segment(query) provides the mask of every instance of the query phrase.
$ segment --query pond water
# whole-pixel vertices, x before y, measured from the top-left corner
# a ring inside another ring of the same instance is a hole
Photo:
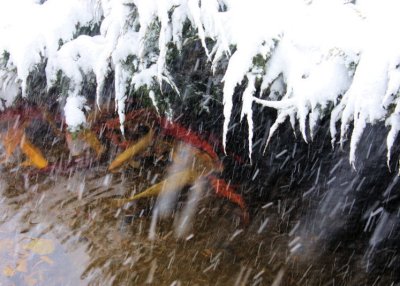
[[[51,125],[51,121],[36,123],[32,119],[23,127],[34,146],[44,154],[54,168],[40,170],[34,166],[25,166],[22,162],[27,155],[19,142],[13,153],[0,167],[0,285],[233,285],[390,285],[395,283],[390,272],[385,276],[368,273],[361,263],[364,254],[356,245],[343,243],[330,247],[321,242],[314,232],[297,232],[303,206],[312,205],[313,198],[303,196],[301,203],[296,195],[270,201],[246,201],[246,210],[229,196],[216,196],[213,186],[202,181],[206,176],[196,177],[196,183],[185,184],[169,201],[169,211],[162,208],[167,202],[156,195],[118,205],[117,199],[126,198],[153,186],[167,177],[175,165],[171,163],[171,151],[180,137],[164,141],[164,145],[155,151],[154,144],[134,161],[128,160],[116,171],[109,171],[110,164],[123,148],[117,148],[111,144],[107,145],[107,155],[101,160],[96,160],[96,149],[89,139],[74,142],[84,145],[72,147]],[[178,162],[186,162],[183,168],[207,168],[223,177],[223,173],[209,166],[189,152]],[[246,194],[252,187],[250,179],[234,189],[237,194]],[[15,117],[12,122],[3,122],[3,133],[16,125]],[[148,126],[138,133],[144,135],[149,130]],[[3,154],[8,149],[3,137]],[[249,211],[249,219],[243,214]],[[75,157],[67,152],[76,152]]]
[[[227,202],[215,200],[212,195],[202,198],[198,206],[192,227],[186,235],[178,239],[175,226],[178,209],[172,215],[157,222],[154,239],[148,238],[152,223],[151,208],[154,203],[153,199],[145,200],[126,209],[116,208],[110,203],[110,199],[126,192],[134,185],[129,178],[106,174],[100,176],[98,170],[75,174],[70,178],[59,177],[47,178],[39,184],[21,186],[21,182],[2,180],[0,249],[2,274],[0,281],[5,285],[13,284],[18,285],[112,285],[155,283],[153,285],[195,285],[222,285],[235,284],[239,285],[271,283],[279,271],[284,271],[284,265],[287,258],[287,237],[268,225],[269,221],[259,221],[246,225],[241,222],[241,210]],[[276,211],[272,205],[265,209],[265,216],[270,218],[272,225],[273,215]],[[37,247],[29,247],[32,242],[41,244]],[[185,200],[176,207],[185,205]]]

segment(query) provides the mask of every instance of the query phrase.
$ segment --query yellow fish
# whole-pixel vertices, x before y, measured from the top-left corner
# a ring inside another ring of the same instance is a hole
[[[32,166],[36,167],[40,169],[44,168],[48,166],[48,162],[44,157],[38,148],[33,145],[26,137],[27,136],[23,135],[20,145],[20,147],[23,153],[27,156],[27,160],[21,164],[24,166]]]
[[[151,128],[150,131],[142,138],[136,143],[129,147],[115,158],[111,163],[108,169],[110,171],[112,171],[124,164],[127,161],[134,156],[137,155],[144,150],[152,143],[154,135],[154,132]]]
[[[179,190],[188,185],[193,184],[200,175],[194,170],[187,169],[187,170],[182,171],[174,174],[165,179],[165,180],[150,187],[144,191],[129,198],[125,199],[120,199],[116,200],[117,205],[120,206],[129,202],[143,198],[155,196],[165,191],[174,191]]]
[[[91,131],[87,129],[84,129],[86,130],[82,130],[79,134],[79,137],[83,140],[88,143],[91,148],[96,152],[97,156],[98,157],[102,156],[101,155],[105,150],[104,146],[101,143],[98,139],[96,135]]]

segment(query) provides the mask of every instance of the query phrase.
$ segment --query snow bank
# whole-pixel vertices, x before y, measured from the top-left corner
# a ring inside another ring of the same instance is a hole
[[[358,0],[355,4],[342,0],[251,0],[247,1],[223,0],[53,0],[44,1],[24,0],[0,0],[0,49],[4,51],[0,74],[0,98],[5,106],[11,105],[19,87],[25,95],[27,77],[38,64],[47,62],[46,73],[49,87],[55,83],[60,74],[70,80],[65,110],[67,123],[75,127],[85,123],[82,87],[88,77],[94,77],[97,84],[97,99],[101,96],[105,80],[110,73],[114,73],[116,107],[123,127],[126,96],[131,89],[146,87],[152,100],[156,106],[163,84],[168,84],[179,93],[168,70],[166,60],[172,44],[179,52],[185,39],[184,26],[188,21],[197,31],[197,35],[214,69],[222,58],[228,58],[229,62],[223,81],[224,124],[223,141],[225,147],[233,105],[232,96],[236,86],[245,82],[247,85],[242,95],[241,118],[247,121],[249,128],[249,155],[251,159],[253,131],[253,103],[277,110],[278,116],[271,129],[267,144],[281,123],[289,119],[294,128],[296,120],[304,140],[312,140],[314,128],[321,117],[330,115],[330,129],[333,145],[339,137],[342,145],[352,122],[349,162],[356,163],[355,151],[366,125],[385,120],[390,129],[387,140],[389,162],[390,152],[400,128],[400,110],[398,106],[400,82],[400,37],[395,37],[400,20],[396,14],[400,7],[397,0]],[[79,35],[76,27],[89,26],[100,24],[100,32],[96,36]],[[340,122],[340,131],[336,130],[336,122]]]

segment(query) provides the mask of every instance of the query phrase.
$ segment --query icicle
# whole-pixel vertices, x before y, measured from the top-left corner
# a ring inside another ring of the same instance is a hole
[[[145,49],[146,37],[149,27],[151,23],[154,19],[156,14],[156,1],[154,0],[134,0],[134,2],[137,8],[139,20],[140,27],[139,32],[139,41],[138,39],[139,44],[138,57],[141,59],[146,58],[144,57],[145,53]]]
[[[295,105],[295,99],[291,98],[287,99],[283,99],[279,101],[272,101],[260,99],[256,97],[254,97],[254,101],[266,107],[274,108],[279,110],[280,109],[286,109],[290,108]]]
[[[299,107],[297,109],[297,113],[299,121],[300,129],[303,139],[306,143],[308,143],[306,131],[306,123],[309,110],[306,104],[302,103],[296,105]]]
[[[230,60],[228,67],[224,77],[223,100],[224,107],[223,112],[224,116],[223,133],[223,146],[225,151],[226,145],[226,141],[227,135],[233,104],[232,98],[236,85],[241,82],[243,77],[246,73],[251,62],[251,58],[248,54],[238,51],[233,54]]]
[[[366,121],[363,115],[363,114],[360,113],[354,122],[354,128],[351,137],[350,148],[350,152],[349,159],[350,163],[353,167],[355,170],[356,150],[357,146],[359,141],[360,141],[361,137],[366,126]]]
[[[315,128],[317,125],[318,120],[320,116],[320,113],[318,109],[317,108],[313,108],[315,109],[312,109],[311,113],[309,113],[309,122],[310,136],[312,141],[314,138],[314,132]]]
[[[349,127],[349,123],[354,117],[354,107],[353,102],[349,100],[345,106],[342,112],[341,118],[340,137],[340,144],[343,149],[344,138],[347,133]]]
[[[396,64],[391,64],[388,71],[388,80],[387,89],[384,96],[382,100],[382,106],[386,109],[388,108],[390,104],[392,104],[395,98],[399,91],[400,87],[400,72],[399,68],[398,63],[400,59],[396,59]]]
[[[340,105],[335,106],[331,112],[330,119],[330,129],[331,141],[332,149],[334,149],[334,145],[336,141],[336,137],[337,133],[336,124],[339,120],[342,114],[343,105],[342,104],[338,104]]]
[[[292,114],[289,114],[289,120],[293,133],[294,137],[297,138],[296,132],[295,128],[296,122],[295,114],[294,113],[290,113]]]
[[[188,0],[188,7],[193,18],[193,23],[198,30],[198,34],[203,47],[205,51],[207,57],[210,62],[211,58],[208,49],[206,45],[205,37],[205,33],[202,22],[201,21],[201,11],[199,5],[198,6],[199,2],[198,0]]]
[[[124,136],[125,132],[124,131],[125,113],[126,89],[126,82],[128,78],[128,76],[123,70],[123,68],[121,64],[117,64],[115,67],[115,94],[116,110],[118,113],[120,124],[120,129],[123,136]]]
[[[391,151],[398,134],[400,130],[400,107],[398,104],[393,114],[389,117],[388,121],[387,121],[391,127],[391,128],[387,136],[387,164],[389,169],[390,169]]]
[[[285,121],[287,117],[289,117],[291,110],[286,110],[278,112],[278,114],[277,118],[272,126],[271,126],[268,138],[266,144],[264,148],[263,154],[265,154],[266,149],[268,146],[271,139],[273,135],[281,124]]]
[[[171,28],[169,24],[168,12],[167,7],[167,1],[162,1],[158,3],[158,17],[161,22],[160,32],[158,41],[159,53],[157,63],[157,78],[160,86],[160,90],[162,90],[162,82],[164,71],[166,68],[165,64],[167,49],[167,45],[172,39]]]
[[[248,84],[247,87],[243,93],[242,97],[243,105],[242,103],[241,120],[242,120],[244,116],[246,116],[248,127],[248,138],[249,150],[248,148],[250,163],[252,160],[252,155],[253,133],[253,122],[252,118],[253,114],[252,110],[253,96],[253,95],[255,91],[255,84],[256,76],[248,72],[247,76],[248,80]]]
[[[149,93],[149,97],[151,100],[153,105],[156,109],[157,113],[159,113],[158,104],[156,99],[155,94],[153,90],[150,90]]]

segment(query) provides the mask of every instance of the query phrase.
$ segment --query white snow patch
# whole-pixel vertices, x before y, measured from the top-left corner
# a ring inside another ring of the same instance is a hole
[[[252,0],[248,1],[224,0],[49,0],[42,4],[35,0],[0,0],[0,51],[9,56],[0,67],[0,108],[10,105],[21,89],[25,96],[28,75],[34,71],[36,66],[47,61],[46,74],[50,87],[55,81],[60,70],[70,81],[65,112],[67,124],[74,128],[84,122],[82,84],[93,75],[97,84],[97,105],[108,75],[114,72],[116,109],[119,115],[122,133],[125,116],[125,103],[127,94],[144,86],[150,91],[149,96],[156,105],[155,93],[162,95],[164,82],[179,92],[167,67],[167,56],[171,43],[180,51],[185,40],[183,33],[185,23],[189,22],[195,30],[214,71],[224,56],[229,60],[223,80],[223,102],[224,106],[223,143],[225,147],[231,118],[235,88],[248,80],[242,96],[242,118],[246,117],[249,128],[249,155],[251,159],[253,130],[252,109],[253,103],[276,109],[278,116],[270,131],[268,143],[278,127],[288,119],[293,127],[297,119],[304,141],[313,140],[313,132],[320,118],[330,113],[330,130],[333,144],[339,134],[335,124],[340,121],[340,140],[342,144],[352,122],[350,161],[354,166],[356,159],[356,149],[365,127],[385,120],[390,129],[387,139],[389,164],[391,149],[400,130],[400,115],[398,107],[400,84],[400,39],[397,35],[400,19],[397,14],[400,9],[400,2],[396,0],[359,0],[354,4],[344,0]],[[93,36],[76,36],[76,27],[100,24],[100,34]],[[262,93],[256,94],[258,83]]]
[[[85,97],[77,95],[72,95],[67,98],[66,103],[64,108],[66,124],[69,126],[71,131],[73,132],[77,130],[80,126],[85,125],[86,121],[86,119],[83,109],[84,111],[86,101]]]

